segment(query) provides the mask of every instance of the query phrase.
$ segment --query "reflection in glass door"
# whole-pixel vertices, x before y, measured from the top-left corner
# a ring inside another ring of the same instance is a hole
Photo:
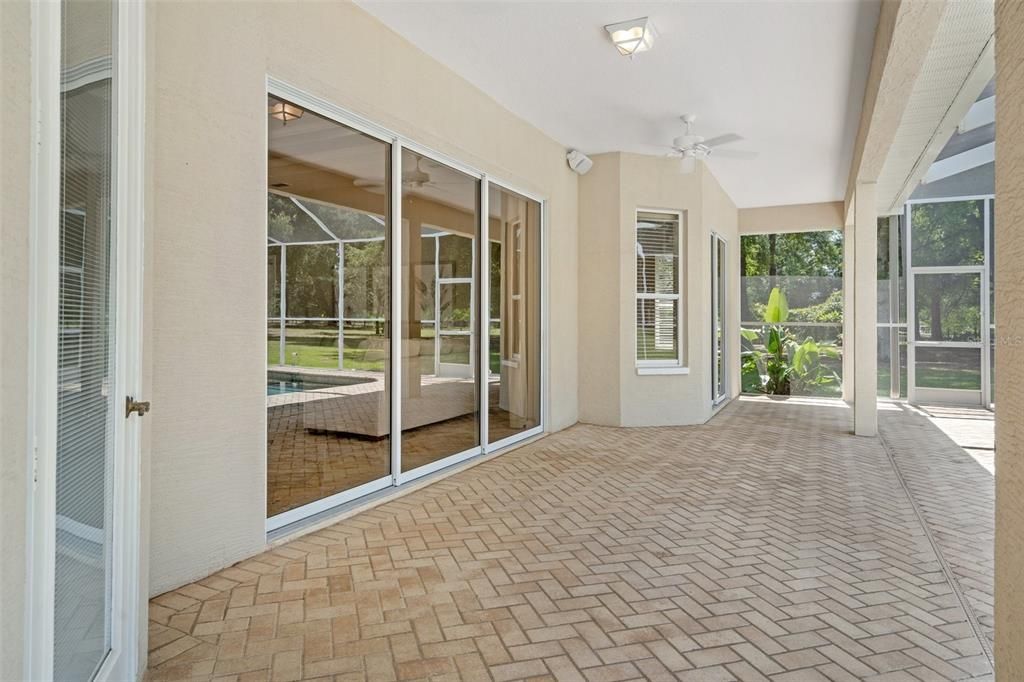
[[[480,445],[480,406],[476,358],[478,354],[478,288],[472,284],[478,276],[479,179],[406,148],[402,150],[401,252],[401,408],[401,473],[413,472],[412,478],[451,464],[451,457],[477,452]]]
[[[988,360],[990,329],[986,319],[985,304],[989,299],[989,279],[987,249],[988,202],[982,199],[917,203],[908,205],[908,230],[910,269],[908,284],[908,303],[911,321],[908,355],[909,400],[916,403],[936,402],[979,405],[988,403],[989,364]]]
[[[267,277],[267,528],[270,532],[386,487],[397,486],[488,451],[493,451],[542,431],[542,267],[542,202],[499,186],[455,161],[421,151],[401,138],[271,78],[268,98]]]
[[[541,203],[491,183],[488,192],[488,279],[489,298],[488,345],[485,352],[487,396],[488,400],[487,442],[493,445],[535,430],[540,426],[541,398],[540,332],[541,246]]]
[[[473,302],[473,279],[464,279],[438,278],[436,282],[436,293],[435,297],[437,328],[437,340],[435,344],[435,376],[440,377],[470,379],[475,375],[474,369],[476,358],[472,352],[475,345],[475,316]]]
[[[267,279],[267,525],[271,530],[391,484],[390,410],[390,144],[277,96],[268,98]]]

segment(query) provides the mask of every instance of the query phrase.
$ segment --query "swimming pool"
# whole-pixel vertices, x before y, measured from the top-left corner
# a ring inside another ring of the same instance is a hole
[[[354,385],[372,381],[374,379],[342,376],[332,377],[326,380],[322,380],[318,377],[311,377],[295,374],[268,373],[267,386],[267,396],[279,395]]]

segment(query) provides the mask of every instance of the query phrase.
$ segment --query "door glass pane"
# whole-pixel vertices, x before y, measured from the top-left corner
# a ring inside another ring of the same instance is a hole
[[[918,346],[915,351],[915,386],[922,388],[981,390],[981,348],[959,348]]]
[[[402,217],[402,334],[402,471],[408,471],[479,445],[479,407],[476,371],[479,355],[477,326],[472,311],[477,307],[478,291],[472,283],[477,274],[479,180],[404,148],[402,155],[403,212]],[[444,278],[470,278],[469,282],[442,284]]]
[[[275,97],[268,98],[268,237],[283,245],[268,243],[268,279],[267,458],[267,515],[272,516],[389,476],[390,470],[389,312],[390,308],[389,183],[390,145]],[[281,354],[280,319],[284,320],[284,350]]]
[[[949,273],[933,274],[915,274],[916,341],[981,342],[981,273]]]
[[[58,349],[54,643],[54,680],[91,679],[110,648],[111,532],[111,502],[115,406],[114,386],[113,287],[115,282],[113,216],[113,138],[114,85],[112,68],[115,16],[112,2],[65,2],[62,7],[62,65],[64,74],[79,74],[83,65],[95,66],[89,78],[64,77],[61,95],[61,166]]]
[[[912,267],[932,266],[982,265],[984,261],[984,201],[967,201],[915,204],[911,205]]]
[[[489,187],[490,295],[488,396],[489,400],[488,441],[495,442],[540,425],[540,296],[541,204],[491,183]]]

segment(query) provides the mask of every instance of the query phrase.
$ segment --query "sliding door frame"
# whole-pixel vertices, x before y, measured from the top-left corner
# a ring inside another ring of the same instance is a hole
[[[266,94],[285,99],[305,109],[391,145],[390,166],[390,320],[388,324],[390,349],[386,380],[390,388],[390,474],[365,484],[267,518],[266,531],[270,532],[382,490],[400,486],[473,458],[494,453],[521,441],[541,434],[545,431],[548,391],[548,339],[547,335],[548,269],[547,199],[517,187],[436,150],[416,142],[337,105],[268,75],[266,79]],[[475,252],[475,276],[479,276],[478,297],[474,304],[475,321],[479,355],[477,376],[479,419],[479,445],[405,472],[401,468],[402,418],[402,285],[403,218],[402,213],[402,156],[405,148],[478,180],[479,229]],[[490,267],[488,194],[491,183],[540,204],[540,285],[540,424],[535,427],[493,443],[487,443],[489,423],[489,276]]]

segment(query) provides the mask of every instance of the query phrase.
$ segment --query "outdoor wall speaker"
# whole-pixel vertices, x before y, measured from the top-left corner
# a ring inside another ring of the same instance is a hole
[[[592,160],[584,154],[576,150],[570,150],[567,155],[567,161],[570,168],[579,175],[584,175],[590,170],[593,164]]]

